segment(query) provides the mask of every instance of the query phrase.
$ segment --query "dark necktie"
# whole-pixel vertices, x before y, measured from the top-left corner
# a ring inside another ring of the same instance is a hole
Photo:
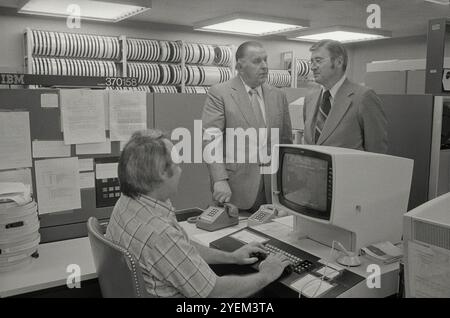
[[[323,93],[323,96],[321,104],[318,112],[315,130],[315,142],[317,143],[318,140],[321,134],[331,107],[330,98],[330,93],[328,90]]]

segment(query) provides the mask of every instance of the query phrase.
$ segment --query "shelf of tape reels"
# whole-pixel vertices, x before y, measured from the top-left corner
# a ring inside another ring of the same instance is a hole
[[[14,270],[31,263],[33,258],[38,256],[38,246],[40,241],[39,226],[39,221],[37,213],[37,204],[33,200],[25,204],[20,205],[13,201],[4,202],[0,202],[0,272]]]

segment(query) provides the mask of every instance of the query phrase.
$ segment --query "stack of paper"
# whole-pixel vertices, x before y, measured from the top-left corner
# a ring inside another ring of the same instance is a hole
[[[391,242],[387,241],[385,242],[381,242],[370,245],[361,249],[363,255],[373,260],[381,262],[385,264],[389,264],[400,260],[403,256],[403,250],[398,247],[394,245]]]
[[[37,206],[36,202],[32,201],[22,205],[11,200],[8,202],[0,202],[0,272],[9,271],[23,266],[30,263],[33,257],[37,257],[37,249],[40,241],[39,228],[39,222],[37,214]]]
[[[0,182],[0,202],[4,202],[13,201],[21,205],[25,204],[31,201],[31,185],[18,182]]]

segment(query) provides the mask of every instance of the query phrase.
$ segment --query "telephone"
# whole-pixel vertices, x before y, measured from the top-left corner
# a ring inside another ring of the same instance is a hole
[[[277,216],[277,212],[273,205],[271,204],[263,204],[265,205],[261,205],[259,209],[249,217],[247,221],[249,227],[258,225],[263,224],[269,222],[275,217]]]
[[[198,228],[209,231],[213,231],[227,227],[237,225],[239,222],[239,211],[237,207],[229,203],[224,203],[223,206],[210,206],[197,218],[196,225]]]

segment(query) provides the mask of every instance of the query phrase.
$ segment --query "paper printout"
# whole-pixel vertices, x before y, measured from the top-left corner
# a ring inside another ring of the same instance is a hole
[[[60,140],[51,141],[43,140],[42,141],[38,140],[33,140],[32,144],[33,146],[33,158],[40,158],[63,157],[70,157],[71,151],[71,146],[64,144],[64,141]]]
[[[264,243],[265,242],[269,240],[264,237],[260,236],[259,236],[246,230],[244,230],[230,236],[245,243],[256,242]]]
[[[450,251],[437,247],[430,247],[409,241],[407,244],[408,248],[409,281],[411,293],[411,296],[417,298],[450,298]]]
[[[81,208],[81,202],[79,182],[78,160],[75,156],[70,158],[35,160],[35,166],[36,182],[38,205],[39,213],[42,214]]]
[[[331,279],[332,279],[340,274],[340,271],[338,271],[330,267],[323,267],[316,271],[317,274],[323,275],[328,278]]]
[[[109,92],[106,90],[104,90],[104,101],[105,119],[105,129],[108,130],[110,129],[109,120]]]
[[[31,144],[30,131],[29,112],[0,112],[0,170],[7,169],[30,167],[32,166],[31,153]]]
[[[308,274],[292,283],[290,286],[291,287],[296,290],[300,293],[308,297],[317,297],[328,290],[334,286],[325,281],[321,281],[320,278],[310,274]]]
[[[58,108],[58,95],[56,94],[41,94],[41,107],[44,108]]]
[[[197,234],[193,235],[193,240],[205,246],[209,246],[210,243],[234,232],[238,229],[240,228],[244,228],[246,226],[246,222],[242,222],[235,226],[222,229],[215,231],[204,233]]]
[[[80,187],[80,189],[90,188],[94,188],[95,187],[95,183],[94,172],[86,172],[84,173],[79,173]]]
[[[61,102],[61,113],[65,144],[77,144],[103,142],[106,141],[105,132],[104,95],[103,91],[87,90],[75,90],[60,90]]]
[[[127,141],[135,131],[142,130],[147,128],[147,117],[146,92],[131,92],[109,91],[110,137],[112,141]]]
[[[0,202],[7,202],[11,200],[14,201],[19,205],[23,205],[31,201],[31,184],[26,184],[19,182],[0,182]]]
[[[111,152],[111,143],[110,139],[106,139],[106,142],[96,143],[77,144],[76,147],[76,151],[75,151],[77,155],[88,154],[110,154]]]
[[[105,120],[105,130],[109,130],[109,96],[108,91],[105,90],[103,95]],[[61,132],[64,132],[62,118],[61,116]]]
[[[96,171],[95,178],[98,179],[118,178],[118,173],[117,171],[118,167],[118,163],[106,163],[102,164],[96,164]]]
[[[79,164],[79,170],[80,172],[85,171],[92,171],[94,170],[94,166],[93,159],[91,158],[88,158],[84,159],[80,159],[78,160]]]
[[[31,169],[27,168],[23,168],[25,169],[16,169],[12,170],[0,171],[0,182],[20,182],[24,184],[32,185]],[[31,187],[31,191],[33,190]]]

